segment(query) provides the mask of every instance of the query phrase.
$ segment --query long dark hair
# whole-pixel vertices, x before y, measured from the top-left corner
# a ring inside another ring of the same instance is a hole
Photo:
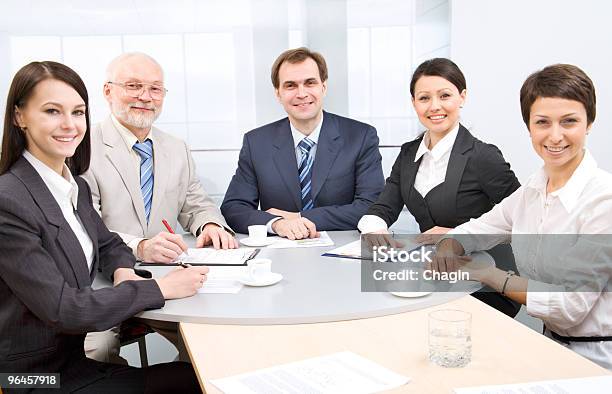
[[[466,89],[466,83],[465,76],[456,64],[447,58],[433,58],[420,64],[414,72],[410,84],[410,92],[412,97],[414,98],[414,91],[416,82],[423,76],[437,76],[445,79],[453,84],[458,89],[459,93]]]
[[[85,102],[86,132],[82,141],[76,149],[74,155],[66,159],[66,164],[74,176],[83,174],[89,167],[91,153],[89,107],[87,90],[82,80],[76,72],[63,64],[51,61],[31,62],[20,69],[15,75],[12,81],[7,98],[4,122],[4,128],[0,161],[0,175],[6,173],[19,158],[27,147],[27,142],[24,131],[20,129],[15,118],[15,109],[24,107],[31,96],[37,84],[46,79],[55,79],[70,85]]]

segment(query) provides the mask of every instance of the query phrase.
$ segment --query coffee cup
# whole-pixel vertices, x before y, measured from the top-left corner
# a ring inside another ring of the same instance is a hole
[[[255,242],[265,242],[267,237],[267,226],[265,225],[252,225],[248,227],[249,239]]]
[[[269,277],[271,273],[271,268],[272,260],[265,258],[259,258],[248,261],[247,272],[247,276],[251,281],[258,282],[262,281]]]

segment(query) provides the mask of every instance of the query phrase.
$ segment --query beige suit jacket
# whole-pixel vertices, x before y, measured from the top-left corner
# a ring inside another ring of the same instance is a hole
[[[100,214],[103,221],[110,230],[118,233],[127,244],[135,238],[150,238],[165,230],[161,219],[165,219],[173,226],[178,222],[184,230],[195,234],[204,224],[215,223],[232,232],[215,203],[204,191],[197,176],[192,156],[185,142],[154,127],[151,134],[153,145],[154,171],[154,185],[150,218],[147,224],[141,191],[139,174],[135,171],[130,152],[110,116],[106,120],[94,126],[91,133],[91,143],[92,151],[90,168],[83,176],[90,186],[94,207]]]

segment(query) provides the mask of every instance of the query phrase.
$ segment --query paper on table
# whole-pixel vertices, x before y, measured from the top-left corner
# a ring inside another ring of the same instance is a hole
[[[526,393],[549,394],[581,394],[585,393],[594,394],[610,394],[612,386],[612,376],[601,376],[585,378],[543,381],[517,384],[484,386],[454,389],[454,393],[459,394],[522,394]]]
[[[298,240],[289,240],[284,238],[278,237],[273,237],[276,241],[267,248],[275,248],[279,249],[284,248],[293,248],[316,247],[332,246],[335,244],[326,231],[320,231],[320,238],[310,238]]]
[[[212,266],[207,276],[207,280],[204,284],[203,287],[198,290],[198,293],[219,294],[233,294],[237,293],[242,289],[243,284],[237,280],[245,275],[245,267],[241,266]]]
[[[344,245],[329,251],[324,254],[324,255],[348,258],[361,259],[361,239]]]
[[[236,280],[230,279],[224,279],[214,278],[212,279],[208,279],[200,289],[198,289],[198,293],[213,294],[236,294],[242,289],[243,285],[242,283]]]
[[[346,393],[371,393],[391,389],[407,383],[411,379],[395,373],[378,364],[351,352],[342,352],[325,356],[317,357],[220,379],[210,381],[226,394],[269,393]]]
[[[358,259],[362,259],[361,240],[357,240],[341,246],[325,253],[322,255],[325,256]],[[422,245],[410,239],[403,239],[397,239],[403,243],[402,250],[406,250],[410,251],[421,246]]]

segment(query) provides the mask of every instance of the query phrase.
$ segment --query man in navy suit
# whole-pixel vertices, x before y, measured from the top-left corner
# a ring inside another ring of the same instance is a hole
[[[237,168],[226,193],[221,210],[229,225],[239,232],[246,233],[249,225],[267,225],[268,231],[290,239],[299,239],[318,236],[317,230],[353,230],[357,228],[357,222],[383,189],[384,183],[376,129],[370,125],[323,111],[323,101],[327,88],[327,67],[323,56],[304,47],[283,52],[274,63],[271,75],[276,97],[287,112],[288,117],[253,130],[245,134]]]

